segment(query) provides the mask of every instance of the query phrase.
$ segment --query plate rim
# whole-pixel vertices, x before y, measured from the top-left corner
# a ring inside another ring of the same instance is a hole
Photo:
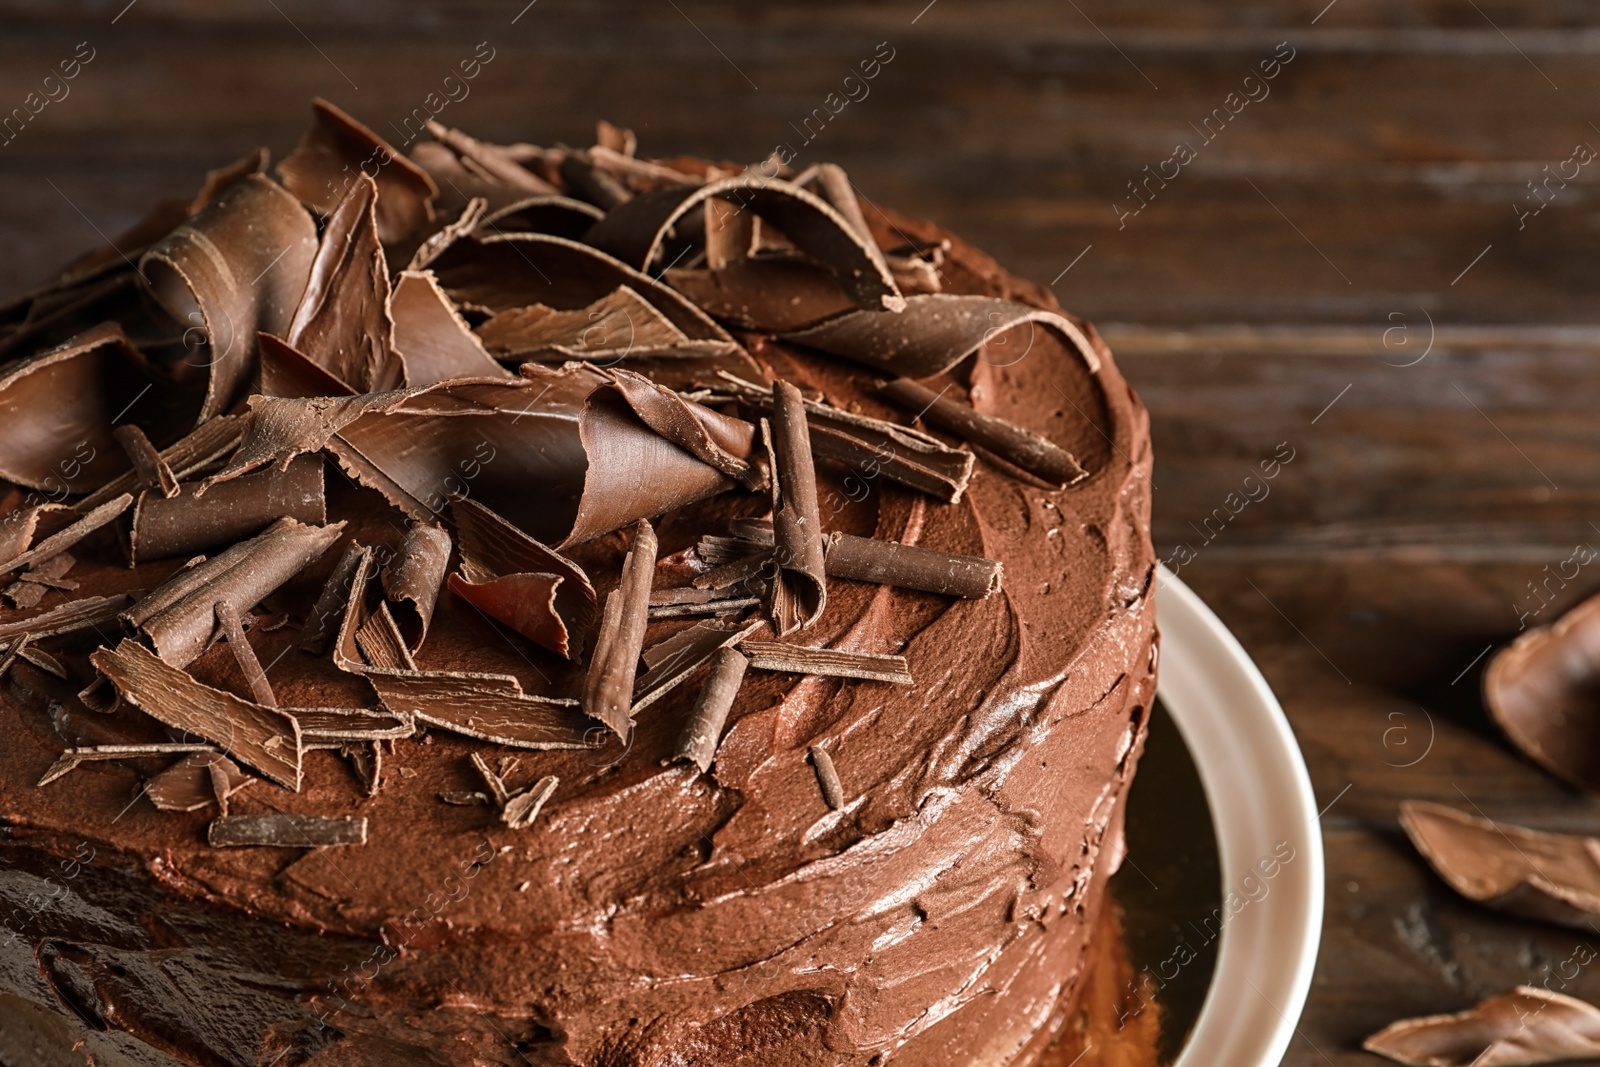
[[[1222,921],[1213,978],[1195,1022],[1173,1067],[1205,1067],[1223,1062],[1234,1067],[1277,1067],[1293,1038],[1313,980],[1323,924],[1325,863],[1320,819],[1305,760],[1282,707],[1242,645],[1196,593],[1158,562],[1157,619],[1161,642],[1157,693],[1190,750],[1207,797],[1218,840],[1224,909],[1231,893],[1242,906]],[[1295,849],[1293,858],[1279,864],[1275,877],[1265,878],[1261,865],[1274,857],[1285,841]]]

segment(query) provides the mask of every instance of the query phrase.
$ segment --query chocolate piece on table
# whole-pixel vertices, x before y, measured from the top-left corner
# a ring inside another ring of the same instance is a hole
[[[223,637],[243,675],[256,703],[276,709],[278,703],[269,681],[243,629],[238,609],[225,600],[218,600],[213,607]]]
[[[226,801],[232,795],[255,781],[226,756],[214,751],[189,753],[172,766],[152,777],[146,785],[145,794],[158,810],[186,812],[199,810],[217,804],[222,814],[226,814]]]

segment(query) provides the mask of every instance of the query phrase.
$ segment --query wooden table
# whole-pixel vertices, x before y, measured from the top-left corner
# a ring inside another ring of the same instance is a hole
[[[1287,1064],[1368,1064],[1359,1039],[1399,1015],[1457,1009],[1519,983],[1541,983],[1585,938],[1570,931],[1506,920],[1458,900],[1422,866],[1395,826],[1398,801],[1419,796],[1547,828],[1600,830],[1600,806],[1554,783],[1508,750],[1482,711],[1477,689],[1486,650],[1513,637],[1539,583],[1582,543],[1600,546],[1600,218],[1594,192],[1600,161],[1573,163],[1575,145],[1600,145],[1599,5],[1587,3],[1151,0],[965,0],[737,5],[550,0],[218,3],[109,0],[53,4],[0,2],[0,111],[9,111],[85,41],[93,56],[69,87],[0,149],[0,291],[11,291],[128,223],[159,196],[189,196],[200,173],[264,142],[282,155],[304,127],[308,97],[324,94],[387,133],[484,41],[494,57],[441,119],[490,138],[587,143],[596,116],[635,127],[648,153],[683,150],[753,161],[781,142],[845,164],[868,197],[947,223],[1100,324],[1153,414],[1157,453],[1155,539],[1164,558],[1188,542],[1196,557],[1180,571],[1238,634],[1281,697],[1304,748],[1321,805],[1329,859],[1327,924],[1317,982]],[[865,97],[833,115],[809,145],[796,130],[861,60],[893,50]],[[1232,514],[1228,497],[1279,447],[1294,452],[1265,497]],[[1544,622],[1600,584],[1600,565],[1590,565],[1529,622]],[[1600,1002],[1600,968],[1588,967],[1566,990]],[[1274,55],[1293,55],[1269,83],[1244,80]],[[1127,182],[1143,180],[1154,170],[1138,215]],[[1194,152],[1183,166],[1166,163],[1181,142]]]

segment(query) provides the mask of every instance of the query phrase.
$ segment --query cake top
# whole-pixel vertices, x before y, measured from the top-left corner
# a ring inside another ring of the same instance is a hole
[[[12,483],[0,523],[0,671],[28,729],[4,760],[5,818],[18,832],[109,839],[188,891],[330,929],[370,929],[393,918],[405,876],[450,865],[479,841],[516,841],[565,809],[539,864],[572,863],[572,849],[614,848],[606,890],[550,876],[546,915],[566,918],[673,881],[671,852],[730,825],[746,841],[780,827],[794,842],[773,876],[922,804],[938,786],[991,771],[1001,744],[1053,698],[1115,604],[1148,594],[1148,545],[1128,542],[1148,468],[1142,415],[1091,330],[957,240],[863,201],[839,167],[771,161],[749,168],[637,157],[633,134],[602,123],[590,149],[489,144],[442,126],[407,159],[338,108],[316,101],[312,130],[269,177],[265,150],[211,174],[192,203],[170,203],[0,312],[0,476]],[[804,789],[815,812],[760,811],[739,798]],[[391,846],[345,886],[338,857],[371,840]],[[751,876],[708,870],[700,894]],[[462,922],[511,922],[488,906]]]

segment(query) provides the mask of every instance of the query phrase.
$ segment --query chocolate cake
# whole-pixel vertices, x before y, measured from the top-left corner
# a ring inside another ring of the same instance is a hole
[[[306,1065],[1026,1065],[1039,1058],[1071,1006],[1108,877],[1121,858],[1121,805],[1140,750],[1157,669],[1147,416],[1092,328],[961,240],[861,197],[840,167],[775,157],[753,167],[638,156],[632,133],[603,123],[592,148],[489,144],[440,125],[407,156],[321,100],[310,133],[274,168],[254,152],[0,310],[0,1018],[0,1061],[8,1065]]]

